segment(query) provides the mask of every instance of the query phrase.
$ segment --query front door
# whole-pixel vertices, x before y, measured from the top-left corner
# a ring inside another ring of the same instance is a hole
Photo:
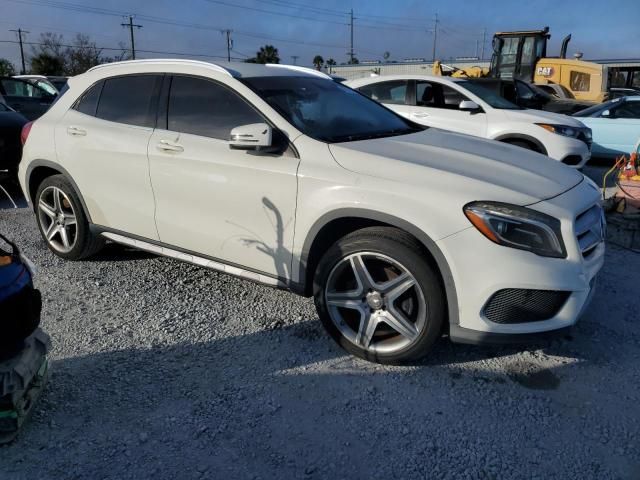
[[[231,129],[243,125],[266,122],[261,115],[232,89],[208,79],[176,75],[171,82],[164,129],[156,129],[149,143],[149,155],[152,181],[156,202],[156,222],[161,241],[165,244],[279,278],[289,278],[291,265],[299,159],[293,153],[263,154],[241,150],[231,150],[227,142]]]
[[[414,105],[408,108],[408,118],[418,123],[429,126],[485,138],[487,130],[487,123],[486,114],[481,111],[475,112],[463,111],[459,109],[460,101],[469,100],[461,91],[435,81],[418,80],[413,83],[415,90],[415,98]]]

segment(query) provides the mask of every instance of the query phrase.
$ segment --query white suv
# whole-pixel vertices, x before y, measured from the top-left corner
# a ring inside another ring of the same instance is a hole
[[[97,251],[106,239],[314,297],[322,323],[341,346],[357,356],[380,362],[407,362],[423,356],[443,332],[460,342],[528,340],[531,333],[562,329],[573,324],[590,299],[596,274],[603,263],[602,218],[597,188],[577,171],[545,157],[512,146],[413,124],[363,95],[313,70],[275,65],[221,64],[176,60],[144,60],[100,66],[69,80],[69,89],[43,117],[22,132],[26,142],[19,173],[20,183],[36,214],[39,228],[50,250],[66,259],[82,259]]]
[[[508,143],[541,153],[575,168],[582,168],[590,158],[591,130],[578,120],[561,114],[522,108],[512,103],[473,80],[420,75],[391,75],[349,81],[345,84],[382,103],[389,108],[417,123]]]

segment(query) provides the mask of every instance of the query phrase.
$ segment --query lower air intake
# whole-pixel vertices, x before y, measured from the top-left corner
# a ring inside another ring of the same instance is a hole
[[[561,291],[521,289],[504,289],[495,293],[484,306],[484,314],[486,318],[493,322],[501,324],[509,324],[533,322],[547,320],[555,316],[564,305],[571,292]]]

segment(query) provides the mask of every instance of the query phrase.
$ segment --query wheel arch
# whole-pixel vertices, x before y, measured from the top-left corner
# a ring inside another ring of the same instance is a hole
[[[301,284],[301,293],[307,296],[312,296],[313,278],[317,266],[323,254],[338,238],[363,228],[371,226],[387,226],[399,229],[413,236],[427,252],[438,270],[446,296],[449,324],[459,324],[459,318],[457,294],[455,284],[451,270],[446,259],[435,241],[414,225],[407,221],[392,215],[370,210],[353,208],[348,208],[328,212],[316,221],[308,232],[304,242],[299,261],[299,280]]]
[[[532,144],[538,151],[540,153],[544,155],[548,155],[547,149],[542,142],[534,137],[529,135],[518,133],[504,133],[492,139],[503,142],[508,143],[509,140],[517,140],[526,142]]]
[[[35,160],[30,163],[25,176],[25,186],[27,190],[27,201],[35,211],[35,197],[38,187],[44,179],[54,175],[63,175],[71,184],[80,200],[83,211],[89,223],[92,223],[90,214],[80,190],[70,174],[65,168],[54,162],[42,159],[43,160]]]

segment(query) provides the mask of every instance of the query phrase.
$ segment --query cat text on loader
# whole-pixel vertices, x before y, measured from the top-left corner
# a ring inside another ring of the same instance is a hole
[[[602,102],[608,97],[608,70],[604,65],[580,60],[582,54],[576,54],[576,58],[570,59],[566,58],[567,47],[572,35],[567,36],[563,40],[559,57],[547,57],[547,43],[550,38],[549,27],[542,30],[502,32],[496,33],[493,38],[493,54],[491,63],[490,76],[500,78],[517,78],[537,84],[559,84],[570,90],[576,99],[585,101]]]

